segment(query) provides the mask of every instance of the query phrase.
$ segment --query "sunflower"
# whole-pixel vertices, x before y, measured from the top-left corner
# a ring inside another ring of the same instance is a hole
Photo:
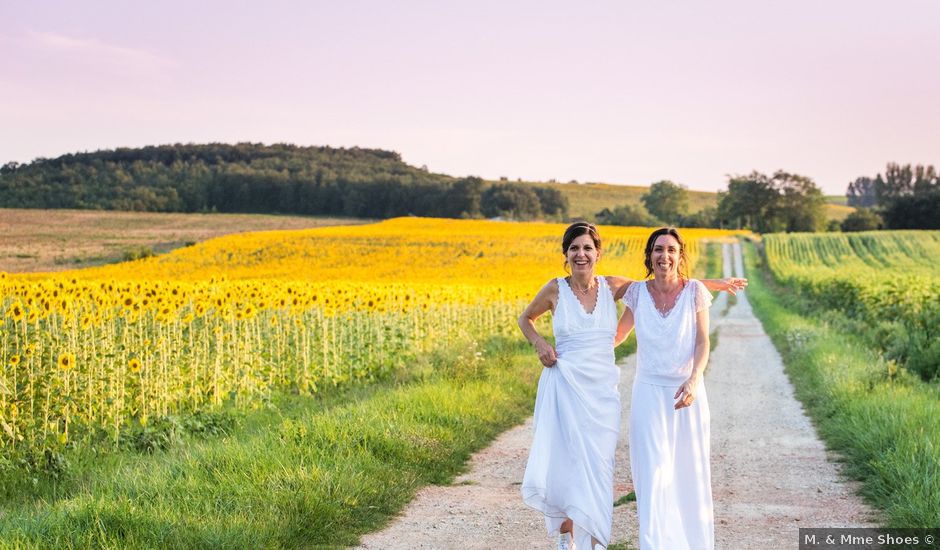
[[[131,372],[136,374],[140,372],[142,367],[140,360],[137,358],[131,358],[128,365]]]
[[[15,322],[22,320],[25,314],[25,311],[23,307],[20,303],[15,303],[9,310],[7,314]]]
[[[74,367],[75,359],[74,354],[65,352],[59,355],[57,363],[60,368],[64,371],[69,371]]]
[[[16,368],[14,367],[18,366],[21,361],[21,356],[17,354],[18,355],[12,355],[9,360],[9,362],[10,366]]]

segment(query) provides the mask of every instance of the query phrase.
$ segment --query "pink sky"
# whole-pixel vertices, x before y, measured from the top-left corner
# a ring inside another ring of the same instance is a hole
[[[703,191],[725,188],[727,174],[783,169],[812,177],[828,194],[841,194],[852,179],[882,171],[887,162],[940,164],[940,2],[933,0],[882,2],[855,0],[602,2],[538,1],[313,1],[11,2],[0,2],[0,163],[106,148],[180,142],[289,142],[302,145],[363,146],[399,151],[406,162],[450,175],[591,181],[644,185],[665,178]]]

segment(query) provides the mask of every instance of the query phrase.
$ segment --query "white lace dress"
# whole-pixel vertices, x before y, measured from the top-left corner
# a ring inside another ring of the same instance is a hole
[[[680,293],[672,310],[664,315],[656,308],[645,281],[632,284],[622,300],[634,315],[637,344],[637,370],[632,395],[629,427],[631,472],[635,488],[640,528],[639,545],[641,550],[697,550],[714,548],[714,525],[710,473],[710,419],[707,395],[703,381],[698,382],[696,398],[690,407],[675,410],[675,393],[692,372],[696,334],[696,313],[710,306],[712,297],[700,281],[690,280]]]
[[[604,277],[598,277],[598,298],[593,312],[587,313],[564,279],[558,278],[559,296],[552,320],[557,358],[556,366],[543,369],[539,382],[534,414],[533,440],[521,489],[525,503],[544,513],[549,536],[555,536],[565,517],[573,519],[576,548],[589,549],[591,535],[606,547],[610,540],[612,520],[614,455],[618,439],[621,410],[618,388],[619,374],[612,349],[618,320],[615,302]]]

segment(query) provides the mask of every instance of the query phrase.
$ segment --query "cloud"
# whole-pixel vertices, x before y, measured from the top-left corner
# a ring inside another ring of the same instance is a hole
[[[86,63],[100,66],[104,66],[136,72],[164,71],[177,67],[178,63],[173,59],[146,50],[127,47],[106,43],[96,39],[78,38],[52,32],[45,32],[30,30],[26,32],[26,40],[30,46],[76,58]]]

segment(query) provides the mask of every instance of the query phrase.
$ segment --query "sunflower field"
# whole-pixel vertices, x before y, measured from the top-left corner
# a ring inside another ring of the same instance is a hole
[[[549,278],[563,275],[560,241],[565,225],[401,218],[368,225],[239,234],[218,238],[164,255],[125,263],[56,274],[0,274],[0,450],[5,456],[24,450],[55,449],[101,440],[117,443],[128,426],[142,426],[168,415],[210,411],[225,404],[249,408],[262,405],[274,392],[317,393],[345,385],[390,378],[408,370],[416,358],[440,345],[516,333],[515,320],[524,305]],[[651,229],[604,227],[600,273],[642,278],[642,246]],[[702,238],[725,238],[731,231],[684,230],[693,264]]]

